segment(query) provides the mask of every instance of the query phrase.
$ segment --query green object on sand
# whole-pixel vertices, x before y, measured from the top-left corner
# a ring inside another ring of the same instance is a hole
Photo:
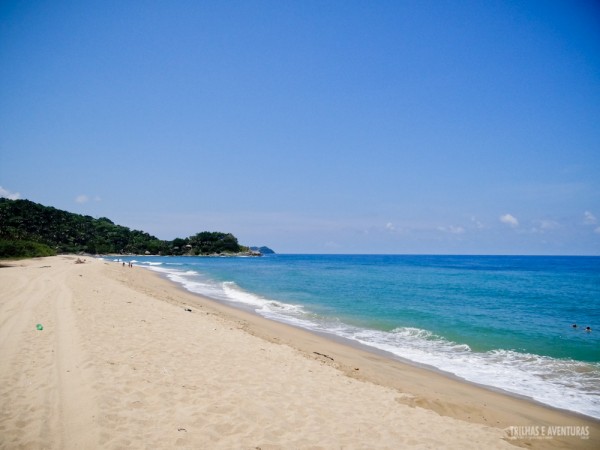
[[[43,330],[43,328],[42,324],[37,324],[36,326],[37,330]]]

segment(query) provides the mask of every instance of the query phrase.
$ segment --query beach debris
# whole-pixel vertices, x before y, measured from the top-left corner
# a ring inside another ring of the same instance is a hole
[[[186,308],[185,307],[185,311],[188,312],[192,312],[192,309]]]
[[[332,361],[334,361],[334,358],[331,357],[325,354],[324,354],[317,352],[313,352],[314,354],[330,359]]]
[[[36,329],[41,331],[42,329],[43,331],[43,325],[38,323],[36,326]]]
[[[178,428],[178,431],[183,431],[187,432],[188,431],[184,428]]]

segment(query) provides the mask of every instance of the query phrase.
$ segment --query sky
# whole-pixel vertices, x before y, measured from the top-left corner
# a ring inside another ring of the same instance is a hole
[[[469,1],[349,1],[5,1],[0,2],[0,196],[25,199],[76,213],[109,218],[116,223],[166,239],[186,237],[205,230],[231,232],[245,245],[267,245],[279,253],[503,254],[600,255],[600,5],[593,0]]]

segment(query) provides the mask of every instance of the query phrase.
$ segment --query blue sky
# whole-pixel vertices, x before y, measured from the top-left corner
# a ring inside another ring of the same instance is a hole
[[[267,245],[282,253],[600,254],[600,7],[595,1],[438,1],[89,1],[83,2],[3,1],[0,6],[0,193],[96,217],[108,217],[117,223],[169,239],[207,230],[231,232],[248,245]]]

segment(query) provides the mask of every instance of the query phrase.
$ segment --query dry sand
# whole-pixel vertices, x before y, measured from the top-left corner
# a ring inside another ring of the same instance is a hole
[[[549,408],[528,401],[501,394],[430,371],[406,364],[207,300],[182,290],[148,270],[90,258],[83,264],[75,264],[76,257],[61,256],[5,263],[0,270],[0,449],[96,449],[127,448],[262,449],[493,448],[599,448],[600,422]],[[548,427],[553,425],[587,427],[589,440],[569,436],[550,439],[508,439],[507,426]]]

